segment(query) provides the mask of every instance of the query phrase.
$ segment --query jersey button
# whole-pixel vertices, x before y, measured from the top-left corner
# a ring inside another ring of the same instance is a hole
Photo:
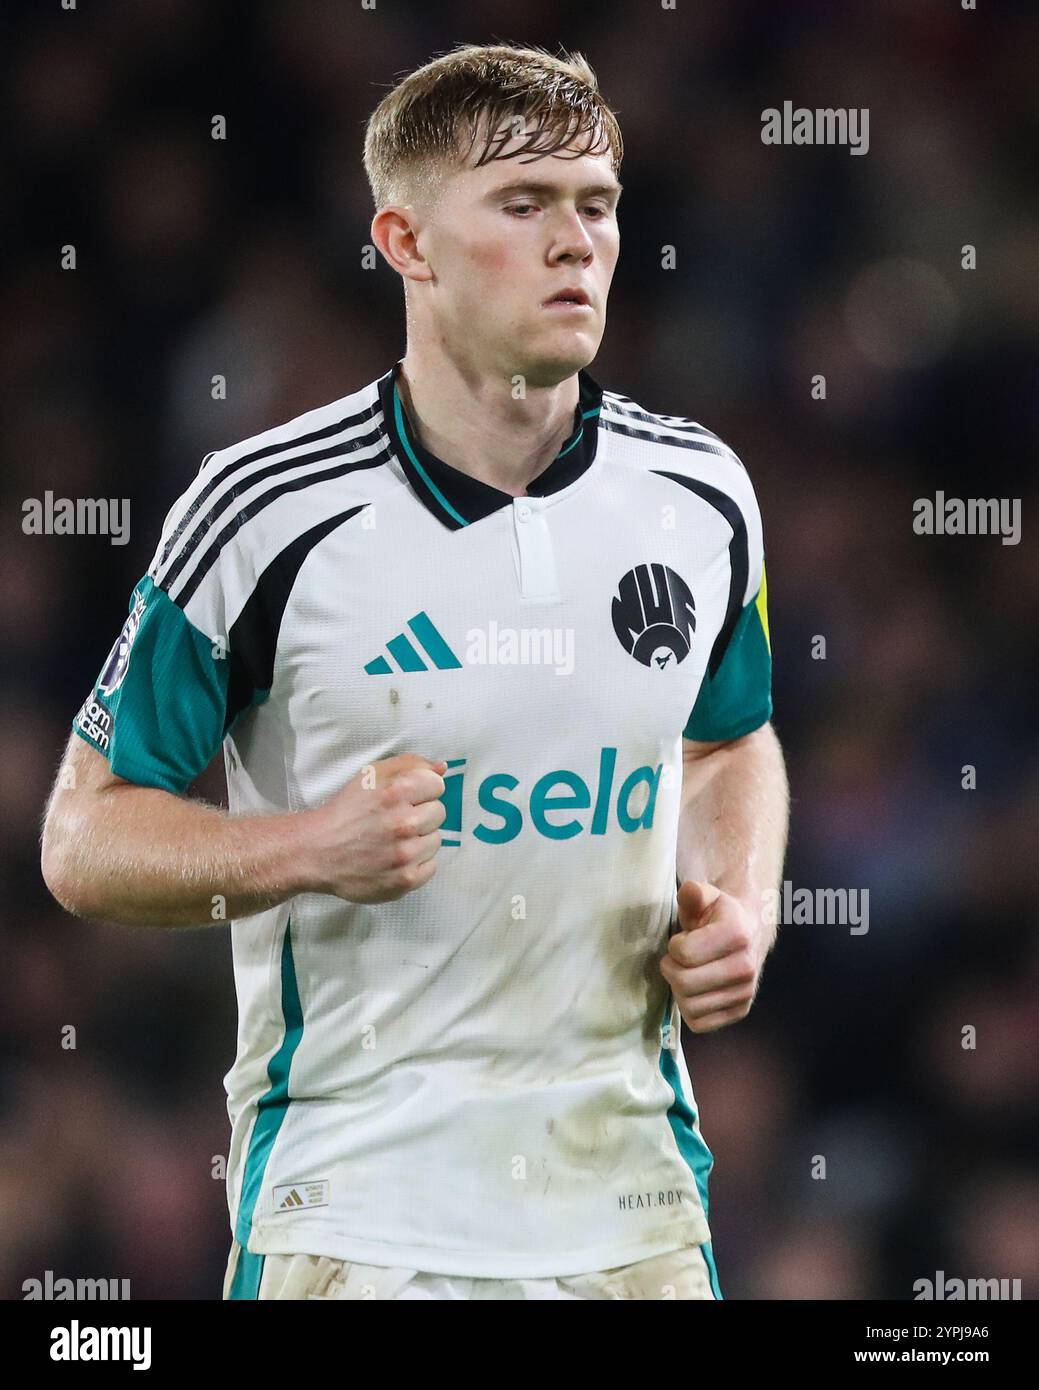
[[[532,515],[532,510],[530,506],[522,502],[517,508],[517,516],[520,521],[528,521]]]

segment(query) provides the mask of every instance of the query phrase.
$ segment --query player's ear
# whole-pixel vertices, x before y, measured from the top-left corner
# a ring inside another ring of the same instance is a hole
[[[432,278],[432,271],[417,244],[420,222],[413,207],[389,206],[379,210],[374,216],[371,226],[372,241],[389,265],[406,279],[419,280],[428,280]]]

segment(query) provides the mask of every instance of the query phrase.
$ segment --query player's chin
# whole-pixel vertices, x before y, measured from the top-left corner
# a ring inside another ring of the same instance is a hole
[[[601,333],[586,330],[570,329],[563,333],[557,328],[551,332],[531,334],[525,343],[523,355],[530,365],[525,375],[533,383],[537,378],[540,384],[550,384],[551,380],[560,381],[587,367],[596,356],[601,338]]]

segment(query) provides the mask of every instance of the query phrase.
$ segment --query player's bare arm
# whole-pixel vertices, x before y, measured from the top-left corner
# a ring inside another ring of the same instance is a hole
[[[710,1032],[747,1016],[756,994],[766,956],[775,942],[776,929],[762,912],[763,895],[777,886],[782,870],[788,829],[789,793],[782,749],[770,723],[749,734],[726,742],[701,743],[683,738],[683,783],[677,847],[679,930],[671,938],[659,968],[671,985],[683,1019],[693,1032]]]
[[[434,874],[444,808],[442,801],[444,765],[409,753],[370,765],[323,805],[311,811],[237,817],[203,801],[135,784],[111,772],[107,759],[73,733],[49,801],[43,830],[42,872],[50,892],[69,912],[128,925],[151,926],[213,925],[260,912],[302,892],[320,892],[359,902],[389,901],[422,886]]]

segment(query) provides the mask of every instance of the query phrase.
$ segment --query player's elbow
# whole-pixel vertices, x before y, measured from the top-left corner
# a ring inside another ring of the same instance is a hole
[[[52,806],[45,820],[41,845],[41,874],[47,889],[60,906],[72,915],[81,916],[92,915],[87,883],[71,852],[71,838],[68,827]]]
[[[67,911],[76,913],[74,885],[67,856],[62,851],[52,827],[50,817],[44,827],[41,854],[41,872],[44,883],[53,898]]]
[[[89,916],[80,897],[76,892],[72,879],[44,871],[44,881],[52,896],[61,908],[71,915],[79,917]]]

